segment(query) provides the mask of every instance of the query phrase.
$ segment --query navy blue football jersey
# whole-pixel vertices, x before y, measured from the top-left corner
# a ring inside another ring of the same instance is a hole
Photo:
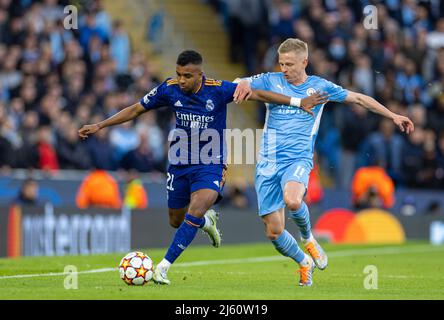
[[[226,158],[224,131],[226,127],[227,104],[233,101],[233,94],[238,84],[226,81],[203,78],[201,87],[193,93],[186,93],[181,90],[176,79],[169,78],[160,85],[152,90],[140,100],[141,105],[148,110],[168,106],[174,110],[176,118],[176,128],[169,134],[170,148],[168,156],[171,165],[178,165],[224,163]]]

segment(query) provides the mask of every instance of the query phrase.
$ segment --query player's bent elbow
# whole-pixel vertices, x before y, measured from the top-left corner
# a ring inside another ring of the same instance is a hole
[[[363,101],[360,93],[354,92],[349,92],[348,96],[346,97],[345,102],[348,103],[357,104],[362,106],[363,105]]]
[[[132,106],[131,110],[133,114],[133,117],[137,117],[147,111],[146,110],[140,103],[137,103]]]
[[[355,103],[363,107],[365,107],[368,103],[366,101],[366,97],[368,96],[361,94],[356,94],[354,98],[354,103]],[[369,96],[368,98],[370,98]]]

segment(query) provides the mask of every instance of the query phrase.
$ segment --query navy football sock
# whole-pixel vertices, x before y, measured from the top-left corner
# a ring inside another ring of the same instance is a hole
[[[164,258],[172,264],[180,255],[193,240],[196,234],[199,227],[205,223],[205,218],[199,218],[186,214],[184,220],[176,232],[173,240]]]

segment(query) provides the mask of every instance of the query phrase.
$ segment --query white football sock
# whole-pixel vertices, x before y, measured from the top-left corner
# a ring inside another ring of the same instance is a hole
[[[169,272],[168,271],[171,265],[171,263],[165,259],[164,259],[156,266],[161,269],[165,272]]]
[[[202,229],[205,231],[205,230],[209,230],[207,229],[212,226],[212,222],[211,222],[210,218],[208,218],[206,214],[204,215],[205,223],[201,228]]]
[[[301,239],[303,243],[304,244],[305,244],[314,240],[314,238],[311,232],[310,233],[310,237],[307,239],[301,238]]]
[[[303,260],[299,263],[301,266],[305,266],[304,267],[309,265],[310,263],[310,258],[306,253],[305,256]]]

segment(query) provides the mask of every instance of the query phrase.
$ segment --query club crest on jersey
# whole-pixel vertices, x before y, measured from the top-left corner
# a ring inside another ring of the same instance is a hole
[[[213,101],[210,99],[206,101],[206,110],[209,111],[213,111],[215,107]]]
[[[308,88],[310,89],[307,89],[306,93],[309,97],[310,96],[316,93],[316,90],[313,88]]]

